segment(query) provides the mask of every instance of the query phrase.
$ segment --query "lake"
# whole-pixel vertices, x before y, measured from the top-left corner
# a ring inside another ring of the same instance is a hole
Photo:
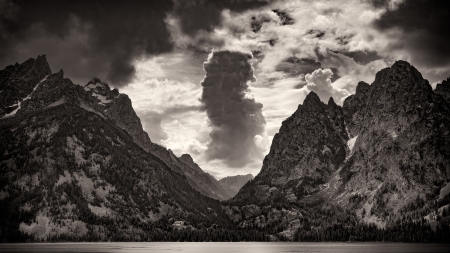
[[[198,253],[205,252],[224,253],[226,252],[241,253],[258,252],[256,253],[283,252],[287,252],[291,253],[300,252],[332,252],[336,253],[345,252],[360,252],[364,253],[381,252],[450,252],[450,244],[426,244],[396,243],[311,243],[298,243],[244,242],[229,243],[225,242],[211,243],[205,242],[199,243],[195,242],[191,243],[187,242],[173,243],[149,242],[130,243],[118,242],[116,243],[31,243],[9,244],[0,244],[0,252],[25,252],[29,253],[34,252],[92,252],[132,253],[151,252],[179,252]]]

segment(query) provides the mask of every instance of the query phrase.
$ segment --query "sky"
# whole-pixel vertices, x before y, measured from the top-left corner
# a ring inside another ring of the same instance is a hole
[[[84,1],[50,1],[0,0],[0,68],[45,54],[53,72],[63,69],[66,76],[76,83],[83,85],[96,76],[130,97],[134,108],[152,141],[170,149],[178,156],[188,152],[202,169],[219,179],[227,176],[259,172],[272,140],[284,120],[294,113],[309,92],[315,91],[325,104],[331,96],[340,106],[348,95],[354,94],[357,83],[361,81],[372,83],[378,70],[391,66],[396,60],[405,60],[414,65],[433,86],[450,76],[450,2],[433,0],[290,0],[234,0]]]

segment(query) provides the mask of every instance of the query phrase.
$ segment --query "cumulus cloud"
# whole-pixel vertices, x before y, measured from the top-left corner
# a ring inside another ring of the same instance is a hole
[[[213,130],[210,134],[211,140],[208,145],[207,155],[210,160],[218,159],[223,160],[231,167],[241,167],[253,160],[252,154],[259,153],[254,137],[263,133],[265,124],[265,120],[261,112],[263,105],[247,95],[248,87],[247,82],[256,80],[253,74],[253,69],[250,63],[251,55],[237,52],[223,51],[219,52],[213,52],[210,57],[204,64],[206,76],[202,83],[203,89],[201,100]]]
[[[333,73],[331,69],[318,69],[313,72],[304,76],[307,83],[304,88],[308,91],[314,91],[319,97],[323,102],[327,103],[330,97],[333,97],[333,99],[341,102],[342,103],[344,98],[350,95],[348,91],[344,89],[340,89],[332,86],[331,79]]]
[[[333,74],[331,70],[329,69],[318,69],[313,72],[310,74],[306,74],[305,78],[307,82],[306,88],[317,93],[324,92],[328,92],[326,93],[331,94],[332,87],[331,84],[331,79],[330,79]]]

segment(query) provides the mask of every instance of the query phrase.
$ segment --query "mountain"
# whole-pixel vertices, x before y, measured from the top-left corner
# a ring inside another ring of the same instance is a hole
[[[191,186],[193,179],[187,175],[194,170],[199,174],[206,174],[198,166],[194,168],[192,159],[186,163],[161,146],[152,143],[144,131],[128,97],[95,78],[84,86],[73,84],[70,79],[65,78],[62,70],[52,74],[44,55],[23,63],[9,66],[0,72],[0,99],[2,107],[0,125],[0,232],[1,241],[46,240],[70,241],[85,240],[172,240],[176,240],[191,228],[197,230],[197,236],[203,235],[206,240],[215,233],[206,235],[206,230],[228,222],[219,202],[208,197],[205,189],[202,194],[192,188],[206,189],[198,186],[202,180],[197,178],[196,185]],[[181,223],[183,230],[177,231]],[[194,222],[197,228],[191,227]]]
[[[196,164],[191,159],[184,159],[176,157],[172,151],[152,142],[147,133],[143,130],[141,122],[139,118],[136,114],[132,106],[132,102],[126,94],[119,94],[117,89],[111,90],[109,86],[98,78],[94,78],[84,86],[84,90],[98,99],[99,110],[103,112],[106,116],[115,121],[116,125],[127,132],[133,139],[136,144],[146,151],[156,156],[175,172],[186,176],[191,187],[209,197],[220,200],[225,200],[231,198],[214,178],[205,172]]]
[[[233,197],[214,177],[209,174],[205,172],[193,161],[192,157],[188,154],[184,154],[178,159],[183,162],[185,166],[182,166],[182,169],[191,186],[198,191],[209,197],[221,200],[226,200]]]
[[[371,85],[360,81],[355,93],[345,100],[342,107],[335,104],[332,98],[325,105],[314,92],[310,92],[294,114],[283,122],[279,132],[274,137],[270,152],[265,158],[261,172],[250,182],[246,184],[229,203],[240,211],[251,203],[259,208],[269,206],[296,210],[303,215],[296,219],[278,235],[290,238],[308,238],[308,233],[300,229],[314,220],[324,232],[331,226],[309,213],[314,212],[328,220],[333,212],[333,217],[342,217],[348,221],[355,219],[362,224],[373,225],[386,231],[403,228],[405,220],[435,229],[445,229],[450,222],[447,210],[450,202],[450,105],[448,101],[448,80],[438,85],[435,91],[416,69],[407,62],[397,61],[394,65],[377,73],[375,80]],[[270,210],[265,217],[251,216],[240,220],[241,224],[260,224],[260,220],[271,215]],[[333,207],[332,213],[326,210]]]
[[[435,90],[433,91],[436,93],[441,95],[447,103],[448,104],[450,104],[450,78],[447,78],[449,79],[443,81],[442,83],[438,84],[437,85]]]
[[[0,72],[0,86],[1,90],[0,95],[0,118],[2,118],[6,115],[13,115],[21,106],[20,102],[27,98],[28,95],[32,93],[41,80],[52,73],[44,55],[40,56],[35,59],[30,59],[23,63],[8,66]]]
[[[415,68],[403,60],[379,72],[371,85],[360,81],[355,94],[346,99],[342,107],[331,99],[325,105],[314,92],[310,93],[294,114],[286,120],[274,138],[270,151],[264,160],[262,170],[254,179],[246,182],[233,199],[226,185],[247,176],[217,180],[199,167],[187,153],[178,158],[169,150],[152,142],[145,132],[128,96],[94,78],[84,86],[73,84],[62,72],[52,73],[44,55],[23,63],[9,66],[0,72],[0,207],[0,237],[3,242],[26,241],[344,241],[448,242],[450,235],[448,208],[450,201],[450,107],[448,101],[448,80],[436,86],[435,91]]]
[[[248,174],[246,175],[242,175],[230,176],[223,178],[219,180],[220,185],[228,192],[231,197],[234,197],[242,187],[245,184],[249,181],[253,179],[253,175],[252,174]]]

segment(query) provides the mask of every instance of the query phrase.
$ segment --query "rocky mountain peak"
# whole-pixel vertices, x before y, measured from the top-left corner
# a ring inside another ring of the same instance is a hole
[[[414,75],[416,78],[421,79],[422,77],[421,73],[413,66],[409,63],[405,61],[401,60],[397,61],[391,66],[392,71],[396,72],[398,75],[397,77],[401,76]]]
[[[60,69],[56,74],[55,72],[55,76],[58,78],[64,78],[64,73],[63,69]]]
[[[358,84],[356,88],[356,92],[355,95],[364,96],[370,89],[370,85],[367,83],[363,81],[359,81],[361,82],[358,82]]]
[[[303,103],[304,106],[316,106],[318,104],[322,104],[322,103],[318,95],[313,91],[311,91],[306,97]]]
[[[383,69],[377,73],[374,83],[371,85],[375,87],[370,90],[374,91],[378,91],[383,89],[387,89],[383,92],[391,91],[395,91],[404,90],[425,92],[430,93],[431,91],[431,87],[428,82],[423,78],[421,74],[416,68],[405,61],[397,61],[389,68]]]
[[[203,194],[216,199],[222,200],[226,200],[232,197],[227,191],[214,177],[207,173],[202,170],[189,154],[184,154],[177,158],[169,148],[169,153],[173,163],[180,167],[187,179],[190,185],[195,189]]]
[[[184,154],[178,158],[181,158],[179,159],[186,163],[192,163],[190,164],[194,163],[193,158],[188,154]]]
[[[448,104],[450,105],[450,76],[448,79],[443,81],[442,83],[438,83],[435,90],[433,91],[437,94],[440,94],[444,99],[447,103]]]
[[[94,76],[84,87],[85,91],[89,92],[94,96],[98,98],[102,104],[106,104],[111,102],[111,100],[119,96],[120,92],[116,89],[111,90],[110,86],[105,82],[102,82],[99,78],[95,77]]]
[[[238,203],[269,204],[278,200],[282,196],[283,201],[294,202],[299,201],[309,196],[323,196],[325,191],[331,199],[338,197],[344,200],[356,192],[364,193],[374,206],[372,212],[380,214],[386,205],[396,211],[409,200],[390,200],[387,193],[383,201],[370,199],[384,194],[376,190],[380,187],[388,184],[397,186],[396,194],[405,198],[414,190],[426,192],[430,196],[438,190],[431,190],[448,180],[450,150],[445,147],[450,145],[450,130],[449,110],[442,98],[432,92],[430,85],[414,67],[403,61],[398,61],[389,68],[386,68],[377,73],[375,81],[370,85],[364,82],[359,82],[355,93],[346,99],[342,108],[336,105],[331,98],[325,106],[314,92],[309,93],[303,103],[293,115],[283,122],[280,132],[274,136],[270,152],[265,159],[260,173],[232,199]],[[447,80],[436,89],[436,93],[446,94]]]
[[[178,158],[180,160],[188,166],[193,170],[198,173],[202,173],[201,174],[205,173],[198,165],[198,164],[194,162],[193,158],[188,154],[184,154]],[[169,148],[169,152],[173,158],[172,159],[176,160],[176,157],[170,149]]]
[[[338,106],[335,102],[333,98],[334,97],[330,97],[328,102],[327,105],[331,107],[335,107]]]
[[[47,63],[45,55],[36,57],[36,59],[31,58],[21,64],[10,65],[0,71],[0,118],[5,116],[7,114],[17,111],[20,107],[21,102],[29,96],[44,78],[52,73],[48,63]]]

